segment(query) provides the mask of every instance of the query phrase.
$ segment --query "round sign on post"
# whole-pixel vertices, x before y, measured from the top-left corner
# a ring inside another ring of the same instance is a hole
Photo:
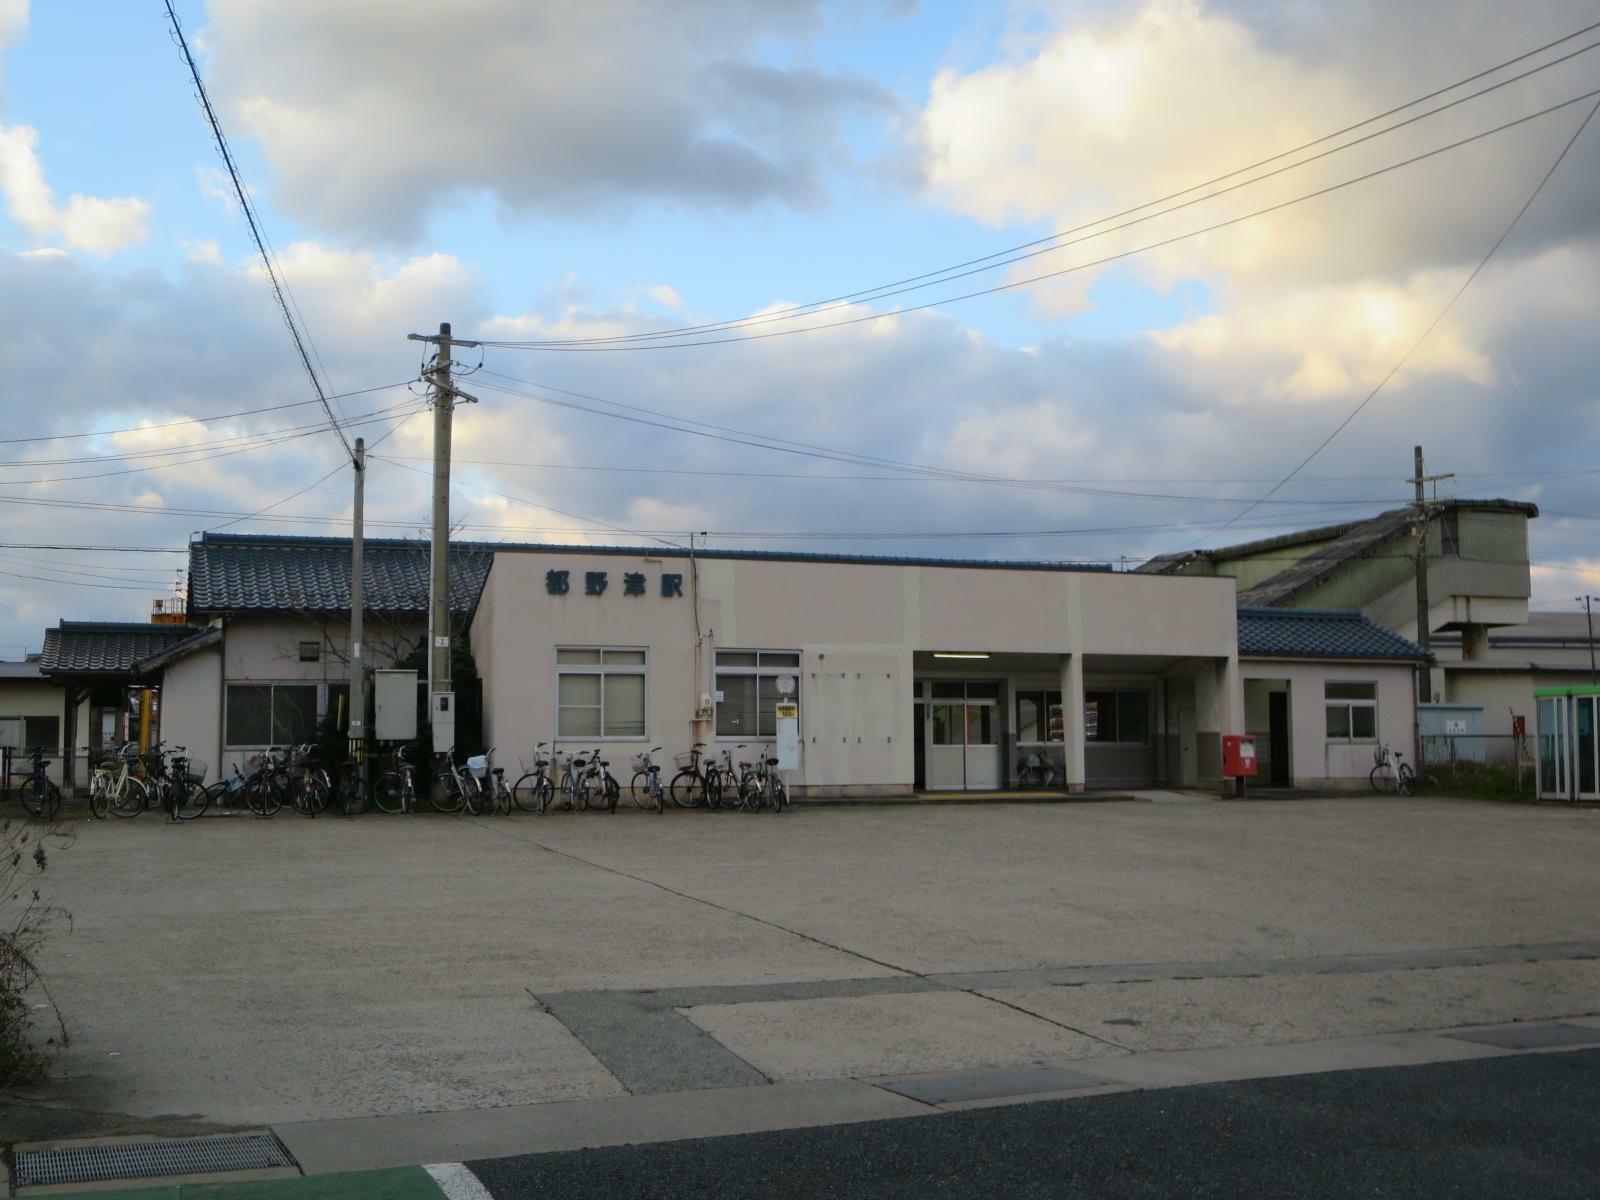
[[[796,687],[796,682],[793,676],[787,675],[779,675],[775,682],[776,690],[780,695],[787,696],[794,694]]]

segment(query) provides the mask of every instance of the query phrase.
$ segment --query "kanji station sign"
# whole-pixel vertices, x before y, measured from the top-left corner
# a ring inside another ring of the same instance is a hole
[[[571,571],[564,569],[551,569],[546,572],[546,588],[549,595],[565,595],[571,592],[576,582]],[[606,571],[586,571],[582,573],[583,594],[590,596],[603,596],[610,586],[610,573]],[[647,577],[643,572],[621,572],[621,593],[626,596],[646,596],[649,590]],[[683,575],[679,573],[661,573],[658,580],[659,596],[666,598],[681,598],[683,594]]]

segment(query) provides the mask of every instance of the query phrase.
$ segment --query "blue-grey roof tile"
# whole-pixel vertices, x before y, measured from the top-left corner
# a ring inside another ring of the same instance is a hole
[[[1240,656],[1423,660],[1432,656],[1414,643],[1382,627],[1358,611],[1270,608],[1241,606],[1238,611],[1238,648]]]
[[[39,666],[44,674],[129,673],[137,662],[170,649],[189,638],[200,636],[204,631],[189,626],[105,622],[61,621],[57,628],[46,629]]]
[[[309,538],[208,534],[190,545],[190,612],[194,614],[243,611],[349,612],[352,546],[349,538]],[[426,613],[430,587],[430,550],[425,540],[367,539],[365,545],[364,606],[369,612]],[[450,557],[451,610],[461,613],[472,612],[486,582],[493,553],[481,544],[453,544]]]

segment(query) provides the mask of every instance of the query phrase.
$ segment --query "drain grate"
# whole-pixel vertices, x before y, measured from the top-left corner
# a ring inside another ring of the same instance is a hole
[[[293,1161],[277,1138],[267,1132],[186,1139],[169,1139],[110,1144],[86,1144],[43,1150],[16,1150],[14,1173],[16,1188],[211,1173],[295,1166]]]

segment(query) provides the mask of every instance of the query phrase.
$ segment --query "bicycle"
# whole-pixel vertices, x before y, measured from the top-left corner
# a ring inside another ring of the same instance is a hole
[[[1384,794],[1414,795],[1416,782],[1413,770],[1410,765],[1403,762],[1403,754],[1393,751],[1387,743],[1382,743],[1374,753],[1375,765],[1369,777],[1369,781],[1374,791]]]
[[[549,743],[541,742],[536,746],[531,767],[524,761],[524,772],[516,781],[512,788],[512,798],[517,807],[527,812],[542,814],[547,808],[553,795],[555,786],[548,774],[550,759],[544,752]]]
[[[600,750],[596,749],[591,754],[585,779],[584,796],[586,808],[597,811],[602,810],[614,813],[620,796],[620,784],[609,771],[609,760],[600,759]]]
[[[327,808],[332,788],[325,771],[315,764],[313,757],[314,748],[307,743],[290,748],[287,764],[276,773],[287,778],[289,799],[297,811],[313,819]]]
[[[599,758],[599,749],[585,755],[581,753],[564,755],[561,770],[560,794],[567,811],[599,810],[609,806],[613,812],[620,787],[609,773],[608,762]]]
[[[771,754],[772,747],[768,745],[755,762],[741,762],[737,806],[737,811],[754,811],[769,810],[776,814],[789,805],[787,789],[777,770],[780,760]]]
[[[133,769],[139,764],[139,753],[131,742],[116,747],[111,758],[103,761],[91,778],[89,801],[91,815],[98,819],[104,819],[113,814],[123,818],[135,817],[148,806],[148,795],[145,783]]]
[[[504,768],[491,767],[492,747],[485,754],[467,757],[466,774],[462,777],[464,806],[469,815],[508,815],[512,806],[512,794],[504,779]]]
[[[662,748],[658,746],[634,756],[633,764],[635,769],[630,786],[630,792],[637,807],[646,811],[654,810],[659,816],[664,810],[665,798],[660,776],[662,768],[653,762],[652,755]]]
[[[384,773],[374,794],[374,800],[379,810],[389,814],[405,813],[413,810],[416,805],[415,767],[409,760],[407,747],[401,744],[391,754],[392,768]]]
[[[345,816],[354,816],[365,812],[372,804],[372,789],[363,777],[360,761],[354,756],[349,756],[344,762],[332,785],[332,793],[338,800],[340,813]]]
[[[185,747],[177,746],[172,748],[170,765],[166,769],[166,793],[169,805],[169,819],[174,822],[192,820],[204,814],[212,797],[203,782],[209,768],[204,762],[188,757]]]
[[[270,818],[280,810],[288,794],[289,786],[281,751],[274,746],[252,760],[253,771],[244,784],[244,799],[247,806],[257,817]]]
[[[61,801],[60,790],[48,777],[47,770],[50,760],[45,757],[45,747],[37,746],[31,752],[33,764],[30,776],[21,789],[20,798],[25,809],[30,815],[53,821],[59,812]]]
[[[671,780],[668,791],[674,803],[678,808],[690,809],[703,806],[713,809],[719,808],[725,780],[731,778],[731,768],[725,773],[717,755],[712,755],[702,768],[701,761],[704,756],[705,743],[695,743],[690,751],[674,755],[674,765],[679,769]]]
[[[1018,762],[1018,787],[1037,787],[1048,790],[1054,785],[1057,777],[1054,761],[1049,756],[1036,753],[1029,753]]]

